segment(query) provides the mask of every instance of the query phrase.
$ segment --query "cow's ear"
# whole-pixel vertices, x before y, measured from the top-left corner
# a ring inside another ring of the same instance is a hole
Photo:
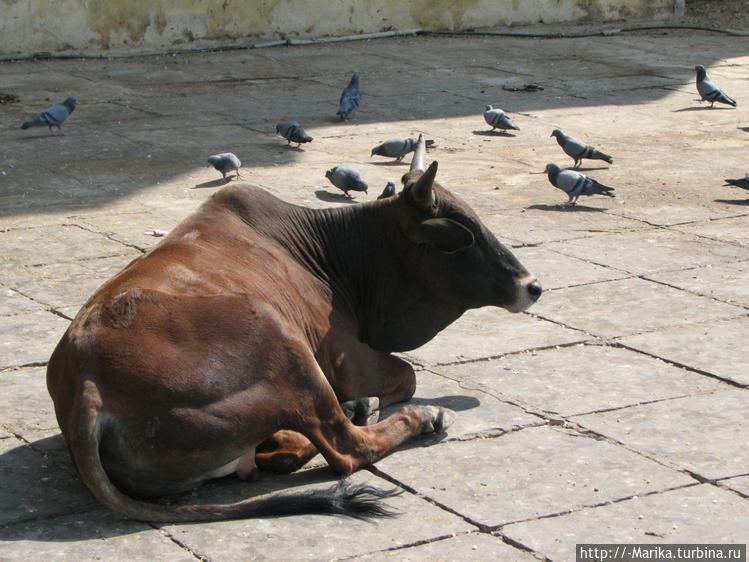
[[[453,220],[446,218],[434,218],[423,221],[416,226],[414,239],[418,243],[424,243],[432,245],[441,251],[447,253],[452,253],[470,246],[474,243],[475,239],[473,234],[468,228]]]
[[[435,160],[416,182],[412,184],[409,189],[412,201],[418,206],[426,210],[431,209],[434,204],[435,200],[433,185],[437,170],[438,164]]]

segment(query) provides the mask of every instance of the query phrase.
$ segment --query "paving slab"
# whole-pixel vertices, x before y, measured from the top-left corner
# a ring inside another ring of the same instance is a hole
[[[533,244],[590,237],[605,232],[620,232],[639,229],[650,229],[650,226],[639,221],[603,212],[592,212],[580,211],[580,207],[564,207],[565,197],[561,191],[556,190],[548,192],[555,197],[549,197],[549,205],[532,204],[524,209],[505,212],[484,217],[484,221],[492,230],[525,244]],[[524,187],[533,176],[525,175],[517,176],[516,181]],[[545,175],[540,175],[540,188],[544,188],[548,181]],[[585,208],[595,203],[585,200]],[[549,183],[548,188],[554,189]]]
[[[679,226],[679,230],[722,241],[735,243],[744,247],[749,246],[749,215],[745,214],[742,216],[725,218],[707,221],[701,221],[697,223],[684,225]],[[732,191],[726,191],[726,198],[730,195]],[[748,192],[742,190],[741,196]]]
[[[743,476],[721,480],[719,483],[720,486],[736,491],[745,498],[749,498],[749,475]]]
[[[624,501],[582,510],[556,517],[509,525],[502,529],[503,534],[549,559],[562,562],[575,562],[575,544],[745,544],[749,539],[746,522],[749,518],[749,504],[736,494],[710,485],[697,485],[634,498]]]
[[[673,326],[742,316],[745,312],[744,308],[717,302],[712,299],[695,295],[656,283],[637,278],[624,279],[567,288],[547,293],[534,305],[532,312],[543,318],[599,336],[610,338],[635,333],[648,332]]]
[[[136,255],[136,251],[99,234],[91,232],[76,226],[60,225],[35,228],[24,228],[0,232],[0,242],[2,249],[0,269],[21,265],[32,266],[117,255]]]
[[[714,479],[745,474],[749,463],[749,451],[743,446],[749,425],[749,414],[746,408],[749,390],[738,389],[718,392],[709,395],[685,397],[613,411],[573,417],[572,420],[600,434],[613,438],[629,447],[643,452],[662,461],[698,474],[705,478]]]
[[[121,560],[144,561],[156,560],[194,562],[195,556],[175,542],[167,535],[145,523],[125,520],[102,507],[84,512],[60,516],[40,524],[38,520],[0,527],[0,547],[3,561],[54,560]]]
[[[22,313],[16,315],[3,317],[3,337],[0,341],[0,369],[20,366],[47,361],[54,347],[69,325],[69,321],[57,315],[45,310]],[[35,345],[29,345],[30,340]]]
[[[550,243],[546,247],[564,254],[574,256],[597,264],[601,264],[637,275],[720,264],[747,257],[747,251],[732,245],[703,239],[698,241],[697,237],[666,229],[651,230],[609,234],[578,240]]]
[[[543,418],[527,413],[521,408],[501,400],[496,393],[483,390],[467,378],[450,378],[424,370],[417,371],[417,388],[411,403],[429,405],[438,405],[452,409],[457,413],[457,417],[445,434],[432,437],[426,435],[422,438],[431,441],[472,437],[515,429],[544,422]],[[384,417],[403,405],[399,404],[388,408],[382,413]],[[472,372],[471,366],[479,370],[481,364],[473,364],[464,371]],[[487,383],[484,388],[490,389],[491,385]]]
[[[165,525],[163,529],[192,551],[211,560],[231,560],[251,558],[257,560],[333,560],[417,544],[454,533],[462,533],[476,528],[460,518],[409,493],[387,500],[389,507],[404,513],[401,517],[379,519],[373,523],[338,517],[309,515],[197,524]],[[389,483],[366,472],[358,472],[350,478],[355,483],[365,482],[383,488],[393,488]]]
[[[699,267],[685,271],[667,272],[647,275],[647,278],[679,288],[697,294],[708,296],[728,303],[749,307],[749,261],[742,261],[711,266]]]
[[[4,428],[32,441],[32,434],[41,431],[46,431],[55,433],[59,431],[52,402],[46,388],[46,368],[40,367],[32,367],[0,372],[0,394],[3,398],[3,403],[8,405],[2,423]]]
[[[441,332],[432,340],[419,348],[405,353],[407,357],[421,364],[441,364],[492,357],[500,355],[544,346],[565,344],[588,339],[587,335],[523,314],[512,315],[501,309],[492,306],[466,312],[461,318]]]
[[[693,482],[691,478],[675,470],[667,468],[621,447],[562,429],[545,426],[521,429],[498,437],[436,445],[402,451],[379,461],[376,469],[399,482],[406,482],[418,492],[476,522],[489,526],[503,525],[511,522],[540,517],[668,488]]]
[[[0,429],[0,475],[4,484],[0,489],[0,503],[4,507],[0,513],[0,527],[10,522],[28,520],[75,512],[95,505],[96,501],[83,484],[78,476],[70,472],[61,470],[42,454],[32,449],[28,444]]]
[[[629,274],[616,269],[595,264],[585,260],[562,254],[545,246],[539,247],[523,247],[512,249],[513,253],[530,272],[537,277],[545,291],[624,278],[629,276]]]
[[[749,331],[749,315],[730,320],[714,321],[704,325],[677,327],[659,331],[649,335],[643,334],[621,338],[624,344],[677,363],[695,368],[730,381],[743,385],[749,385],[749,346],[746,336]]]
[[[57,311],[67,308],[80,308],[95,291],[100,286],[111,277],[108,271],[96,274],[90,268],[84,267],[80,261],[59,263],[35,267],[19,267],[7,273],[6,281],[17,291],[23,291],[24,295],[41,306],[52,308]],[[122,261],[123,256],[115,258]]]
[[[460,381],[463,386],[474,385],[493,395],[513,401],[544,414],[566,417],[596,411],[618,408],[665,399],[713,392],[730,388],[724,383],[675,367],[664,362],[626,349],[597,345],[576,345],[558,349],[554,348],[507,356],[489,361],[437,367],[436,372]]]
[[[406,548],[355,557],[351,560],[372,562],[382,560],[396,560],[404,562],[427,561],[483,562],[488,560],[506,562],[533,562],[537,560],[532,554],[509,545],[500,538],[490,534],[474,532]]]
[[[7,316],[19,313],[44,310],[43,306],[8,286],[0,288],[0,316]]]

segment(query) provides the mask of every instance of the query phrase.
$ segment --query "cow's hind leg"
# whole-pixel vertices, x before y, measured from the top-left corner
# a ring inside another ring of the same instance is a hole
[[[258,468],[275,472],[286,473],[292,472],[300,468],[317,454],[317,449],[305,436],[297,432],[288,430],[281,430],[274,433],[272,437],[264,441],[256,448],[255,461]]]

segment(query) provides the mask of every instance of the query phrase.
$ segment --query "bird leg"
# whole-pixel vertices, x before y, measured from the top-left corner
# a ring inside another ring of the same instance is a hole
[[[353,196],[350,195],[348,191],[344,191],[345,196],[352,200],[354,199]]]
[[[236,177],[239,179],[244,179],[240,174],[239,169],[234,170],[236,171]]]

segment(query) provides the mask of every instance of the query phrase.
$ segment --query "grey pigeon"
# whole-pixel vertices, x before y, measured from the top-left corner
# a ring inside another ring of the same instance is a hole
[[[579,196],[584,195],[602,194],[607,196],[614,197],[614,188],[606,186],[585,175],[573,170],[563,170],[557,165],[553,163],[548,163],[545,168],[549,180],[552,185],[565,192],[569,198],[565,205],[575,205]]]
[[[232,170],[236,171],[236,177],[241,178],[239,171],[241,164],[240,160],[232,153],[222,153],[210,156],[207,160],[209,166],[213,166],[217,170],[222,173],[224,181],[228,183],[229,179],[225,175]]]
[[[715,84],[708,80],[704,66],[700,65],[695,65],[696,77],[696,85],[698,92],[701,98],[696,101],[709,101],[711,109],[716,101],[717,102],[737,107],[737,102],[722,92]]]
[[[725,179],[726,184],[745,189],[749,190],[749,173],[744,178],[732,179]]]
[[[21,129],[27,129],[36,126],[48,126],[51,134],[55,135],[52,129],[53,125],[60,131],[61,135],[67,135],[62,128],[62,124],[74,110],[77,104],[77,100],[73,97],[69,97],[61,103],[53,105],[37,115],[33,118],[23,123]]]
[[[362,95],[359,89],[359,73],[354,73],[348,85],[343,91],[340,98],[339,107],[337,114],[341,120],[348,120],[356,111],[359,107],[362,99]]]
[[[519,127],[517,127],[506,113],[502,110],[498,108],[493,108],[492,105],[487,105],[484,114],[484,118],[487,123],[492,126],[492,131],[495,129],[500,129],[505,130],[510,129],[519,130]]]
[[[560,129],[555,129],[550,136],[554,136],[565,153],[574,159],[574,163],[573,168],[579,168],[583,158],[603,160],[609,163],[613,163],[612,157],[595,149],[595,148],[581,141],[566,135]]]
[[[294,121],[284,121],[276,124],[276,132],[286,139],[289,146],[293,142],[297,142],[299,147],[303,143],[311,142],[313,138],[309,136],[301,126],[300,124]]]
[[[392,181],[388,181],[383,191],[376,199],[384,199],[395,195],[396,190],[395,189],[395,183]]]
[[[342,190],[347,198],[354,199],[349,193],[350,190],[357,191],[362,191],[367,193],[368,185],[362,178],[360,172],[353,168],[346,166],[336,166],[326,172],[325,176],[329,179],[332,184]]]
[[[395,158],[397,162],[400,162],[405,155],[415,150],[418,140],[413,138],[392,138],[379,145],[375,146],[372,150],[370,156],[376,155]],[[434,145],[434,141],[430,139],[425,141],[427,147]]]

